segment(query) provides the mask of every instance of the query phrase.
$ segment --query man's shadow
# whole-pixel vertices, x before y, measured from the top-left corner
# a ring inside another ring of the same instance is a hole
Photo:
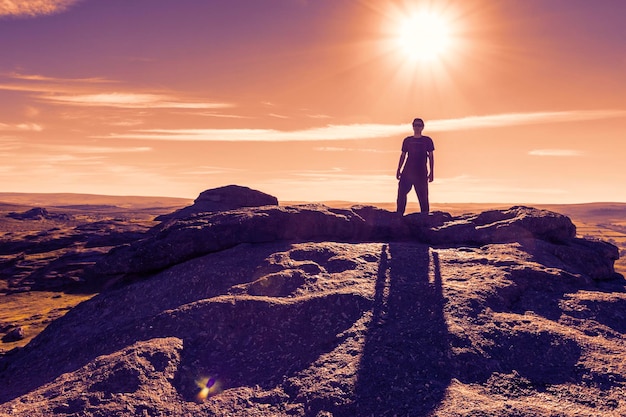
[[[371,321],[364,344],[355,392],[354,409],[350,412],[355,416],[418,416],[427,415],[439,405],[451,380],[448,335],[444,314],[444,303],[438,254],[426,245],[411,243],[391,243],[383,246],[376,285],[375,301]]]

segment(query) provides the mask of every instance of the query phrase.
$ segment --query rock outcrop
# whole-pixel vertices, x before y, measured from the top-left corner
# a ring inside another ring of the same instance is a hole
[[[265,193],[245,187],[234,185],[229,185],[204,191],[194,200],[194,204],[171,213],[158,216],[155,220],[164,222],[174,219],[181,219],[191,217],[198,214],[225,211],[246,207],[256,207],[270,205],[278,205],[278,198]]]
[[[115,248],[93,268],[98,279],[118,281],[116,286],[81,304],[56,321],[27,346],[0,361],[0,415],[25,416],[243,415],[252,416],[540,416],[625,415],[626,347],[623,309],[626,304],[625,280],[612,269],[618,250],[608,243],[577,238],[574,224],[564,215],[523,207],[453,217],[446,213],[401,216],[366,205],[340,210],[318,205],[284,206],[262,204],[216,211],[192,210],[171,216],[138,241]]]
[[[224,250],[243,243],[265,243],[279,241],[339,241],[344,242],[413,241],[430,245],[473,246],[495,243],[526,242],[538,240],[554,258],[564,260],[560,265],[573,268],[573,272],[584,273],[595,279],[613,278],[613,263],[620,256],[616,247],[604,242],[576,239],[575,227],[569,218],[552,212],[517,206],[507,210],[495,211],[453,217],[446,213],[438,212],[429,215],[415,214],[399,217],[394,213],[373,207],[356,206],[348,210],[334,209],[321,205],[279,206],[275,205],[196,214],[188,218],[171,219],[146,238],[115,249],[96,266],[97,273],[106,276],[117,277],[146,275],[199,256]],[[596,256],[599,250],[603,256]]]
[[[67,221],[71,218],[65,214],[54,213],[50,213],[46,208],[36,207],[21,213],[13,212],[10,213],[6,216],[19,220],[38,220],[51,219],[65,221]]]
[[[24,339],[24,331],[22,327],[17,327],[13,328],[2,337],[2,341],[5,342],[10,342],[19,340]]]

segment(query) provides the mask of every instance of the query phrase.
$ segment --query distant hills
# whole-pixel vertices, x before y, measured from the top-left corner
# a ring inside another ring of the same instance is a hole
[[[115,196],[88,194],[60,193],[14,193],[0,192],[0,205],[4,203],[16,205],[49,207],[47,206],[61,207],[65,206],[106,205],[124,208],[136,208],[134,209],[157,207],[181,207],[192,203],[194,199],[189,199],[169,197],[123,196]]]

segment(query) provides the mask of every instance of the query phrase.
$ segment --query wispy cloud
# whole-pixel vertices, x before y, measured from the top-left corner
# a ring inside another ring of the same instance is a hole
[[[180,141],[262,141],[271,142],[352,140],[386,138],[406,134],[409,128],[408,123],[402,124],[371,124],[329,125],[299,130],[285,131],[269,129],[157,129],[135,130],[120,134],[113,134],[107,137],[115,138]],[[427,121],[426,125],[429,132],[438,132],[485,128],[490,128],[548,123],[558,123],[626,117],[626,110],[610,110],[593,110],[550,112],[512,113]]]
[[[23,173],[34,169],[45,178],[54,178],[43,174],[44,169],[55,169],[61,167],[89,167],[93,169],[97,166],[102,166],[108,163],[110,159],[109,155],[116,154],[149,152],[153,149],[149,147],[114,147],[79,145],[31,144],[16,140],[3,142],[0,138],[0,158],[13,165],[6,164],[3,166],[13,166],[12,171]]]
[[[33,147],[46,150],[74,154],[107,154],[130,153],[138,153],[149,152],[154,149],[150,147],[108,147],[98,146],[76,145],[45,145],[41,144],[39,145],[33,145]]]
[[[21,143],[17,140],[13,138],[6,138],[0,137],[0,151],[10,151],[18,149],[21,147]]]
[[[217,166],[199,166],[191,169],[185,170],[178,173],[185,176],[189,175],[194,176],[204,176],[215,175],[230,174],[238,172],[243,172],[243,170],[234,168],[230,168]]]
[[[479,116],[470,116],[461,118],[437,120],[426,122],[427,130],[432,131],[451,131],[482,128],[490,128],[522,125],[552,123],[557,123],[594,120],[626,117],[626,110],[614,109],[605,109],[603,110],[581,110],[546,112],[509,113]]]
[[[24,115],[29,118],[34,118],[40,115],[40,110],[37,108],[32,106],[26,106],[24,110]]]
[[[288,116],[274,113],[269,113],[268,116],[271,117],[281,119],[289,119],[289,117]]]
[[[9,16],[32,17],[43,15],[47,15],[62,12],[81,0],[2,0],[0,3],[0,16]]]
[[[337,177],[338,176],[348,177],[352,178],[352,177],[356,176],[360,177],[362,175],[357,173],[349,174],[345,174],[344,169],[337,167],[321,170],[302,170],[290,173],[294,176],[299,177],[305,177],[323,179],[328,177],[329,175]]]
[[[14,79],[29,81],[38,81],[60,83],[115,83],[115,81],[99,77],[83,78],[67,78],[51,77],[38,74],[25,74],[13,72],[4,75]]]
[[[60,94],[70,95],[73,94],[85,94],[99,88],[106,84],[108,87],[116,82],[111,80],[100,78],[57,78],[34,74],[6,73],[0,73],[0,78],[3,82],[0,82],[0,90],[49,95]]]
[[[223,103],[191,102],[187,101],[181,101],[175,97],[159,94],[114,92],[107,93],[68,95],[45,95],[40,97],[41,99],[62,104],[81,106],[95,106],[125,108],[167,108],[190,109],[205,109],[228,108],[233,107],[233,104]]]
[[[398,150],[389,151],[391,150],[383,150],[372,148],[362,148],[354,147],[356,148],[338,147],[325,147],[317,147],[313,149],[321,152],[353,152],[376,153],[398,153]]]
[[[532,156],[543,156],[564,157],[573,157],[582,156],[583,152],[577,150],[565,149],[538,149],[536,150],[531,150],[528,154]]]
[[[249,141],[272,142],[301,141],[350,140],[393,136],[406,131],[406,127],[399,125],[362,124],[358,125],[336,125],[292,131],[282,131],[271,129],[155,129],[137,130],[122,134],[113,134],[107,137],[114,138],[185,141]]]
[[[43,128],[41,125],[33,123],[11,124],[0,123],[0,131],[32,131],[39,132],[43,130]]]
[[[239,119],[251,119],[254,117],[234,114],[229,114],[210,112],[211,111],[205,112],[195,112],[192,111],[188,112],[177,112],[177,114],[184,114],[190,116],[215,117],[213,118]],[[231,106],[234,107],[236,106]]]
[[[157,108],[172,109],[185,109],[199,110],[233,108],[235,104],[229,103],[193,100],[176,93],[129,91],[119,87],[115,91],[111,91],[110,85],[117,82],[108,79],[98,78],[57,78],[40,75],[9,73],[1,75],[8,80],[0,84],[0,90],[17,91],[28,93],[33,93],[34,97],[40,101],[59,105],[87,107],[110,107],[126,109],[153,109]]]
[[[331,119],[332,117],[332,116],[324,114],[307,114],[306,117],[313,119]]]
[[[30,164],[34,163],[39,166],[44,167],[49,167],[58,165],[87,166],[97,164],[101,164],[104,156],[94,155],[89,156],[64,153],[55,154],[49,153],[41,153],[39,154],[33,154],[26,156],[20,158],[21,162]]]

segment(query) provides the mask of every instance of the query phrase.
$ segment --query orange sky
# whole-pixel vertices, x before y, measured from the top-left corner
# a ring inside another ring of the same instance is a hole
[[[0,6],[0,192],[67,192],[118,195],[156,195],[194,198],[205,189],[230,184],[245,185],[277,196],[281,200],[395,202],[397,182],[395,176],[402,139],[412,133],[410,123],[415,116],[426,120],[425,134],[434,138],[436,163],[431,202],[575,203],[598,201],[626,201],[624,159],[626,155],[626,27],[626,0],[460,0],[456,1],[316,0],[6,0]],[[408,22],[429,30],[401,43],[401,28]],[[430,47],[438,45],[437,29],[429,24],[441,21],[448,41],[431,56]]]

